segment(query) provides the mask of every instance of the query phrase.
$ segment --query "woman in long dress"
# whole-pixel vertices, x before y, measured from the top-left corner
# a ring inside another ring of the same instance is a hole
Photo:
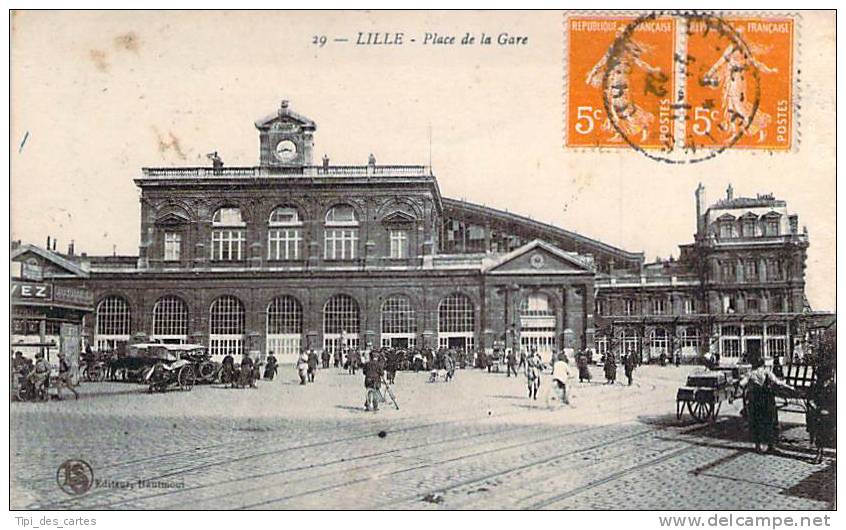
[[[767,446],[766,452],[773,453],[778,439],[778,413],[775,400],[775,390],[779,387],[791,393],[794,389],[775,376],[771,370],[765,366],[762,356],[758,355],[751,358],[752,370],[740,381],[740,387],[746,389],[746,412],[752,441],[755,445],[756,452],[761,453],[763,444]]]

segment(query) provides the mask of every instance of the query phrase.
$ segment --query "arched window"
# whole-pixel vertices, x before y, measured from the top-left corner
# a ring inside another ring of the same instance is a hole
[[[153,308],[153,319],[151,339],[167,343],[183,343],[187,342],[188,329],[188,309],[186,303],[180,298],[176,296],[164,296],[157,301]]]
[[[237,297],[227,295],[219,297],[211,304],[209,312],[209,353],[216,357],[222,357],[227,354],[238,355],[243,352],[243,336],[245,324],[245,313],[243,305]]]
[[[356,300],[347,295],[339,294],[331,297],[324,305],[323,316],[324,348],[332,352],[344,348],[359,348],[360,318],[359,306]]]
[[[670,333],[664,328],[660,327],[653,329],[650,333],[650,358],[656,357],[660,357],[662,353],[666,356],[671,355],[670,344]]]
[[[130,306],[124,298],[119,296],[108,296],[100,301],[96,310],[95,345],[99,351],[113,351],[121,344],[129,341],[131,330],[131,323]]]
[[[456,349],[471,350],[475,343],[475,306],[469,297],[461,293],[454,293],[441,300],[438,309],[438,347]]]
[[[217,210],[212,219],[212,239],[211,260],[216,261],[236,261],[244,259],[245,255],[244,248],[246,236],[246,225],[242,218],[240,208],[225,207]]]
[[[544,359],[550,356],[555,348],[556,340],[556,324],[555,309],[548,296],[542,293],[530,293],[522,299],[520,306],[520,346],[526,352],[538,351]]]
[[[270,214],[268,233],[268,260],[300,260],[300,248],[302,240],[302,222],[296,208],[290,207],[278,207]]]
[[[624,355],[634,354],[638,359],[640,356],[640,338],[635,330],[631,328],[623,328],[621,337],[622,353]]]
[[[293,356],[300,352],[303,323],[303,312],[301,304],[295,297],[285,295],[273,299],[267,307],[266,337],[267,343],[267,353],[272,352],[277,355]]]
[[[359,235],[358,221],[351,205],[341,204],[333,207],[327,212],[325,220],[325,250],[324,257],[328,260],[351,260],[356,258]]]
[[[408,298],[404,296],[391,296],[384,301],[381,308],[381,343],[383,347],[414,347],[416,342],[417,325],[415,312]]]

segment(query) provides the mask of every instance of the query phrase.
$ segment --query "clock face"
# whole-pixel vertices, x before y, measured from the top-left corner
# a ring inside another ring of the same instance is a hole
[[[281,140],[277,145],[275,149],[275,155],[279,160],[284,162],[288,162],[294,159],[297,155],[297,146],[293,141],[289,140]]]

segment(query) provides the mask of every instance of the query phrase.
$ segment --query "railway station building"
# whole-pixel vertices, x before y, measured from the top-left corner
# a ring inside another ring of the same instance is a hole
[[[141,191],[140,248],[134,256],[61,256],[79,263],[88,275],[60,280],[69,286],[90,289],[94,298],[94,314],[85,321],[83,336],[97,350],[115,349],[139,332],[164,342],[205,343],[215,358],[246,351],[271,352],[290,362],[301,348],[327,349],[390,346],[481,350],[536,347],[547,360],[553,350],[595,348],[601,353],[631,351],[647,358],[681,348],[690,357],[721,350],[725,358],[758,349],[767,354],[787,354],[801,339],[800,320],[810,312],[804,297],[804,266],[808,237],[784,202],[769,196],[724,199],[708,206],[701,187],[696,193],[699,226],[692,244],[682,245],[679,260],[645,264],[643,253],[624,250],[573,232],[506,211],[441,196],[437,178],[428,166],[378,164],[372,154],[362,166],[332,165],[326,156],[314,163],[315,122],[292,110],[284,100],[277,111],[255,123],[259,139],[258,165],[229,168],[216,159],[210,167],[144,167],[134,181]]]

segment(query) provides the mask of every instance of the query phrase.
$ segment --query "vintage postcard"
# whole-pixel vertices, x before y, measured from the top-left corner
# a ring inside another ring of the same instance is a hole
[[[738,526],[749,510],[798,511],[795,526],[825,526],[836,505],[836,156],[835,11],[11,11],[10,13],[10,137],[9,502],[17,528],[82,525],[80,513],[102,522],[115,511],[210,510],[575,510],[622,522],[619,512],[661,511],[650,526],[697,526],[674,511],[712,512],[733,511]],[[68,517],[42,520],[56,509]]]

